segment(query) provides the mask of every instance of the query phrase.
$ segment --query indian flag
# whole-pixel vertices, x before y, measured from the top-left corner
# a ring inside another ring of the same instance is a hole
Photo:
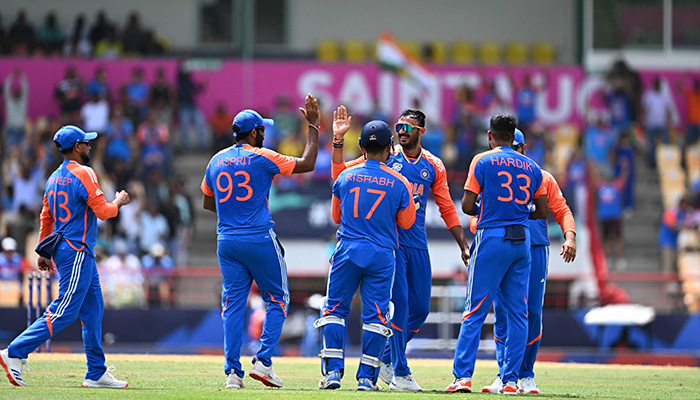
[[[391,70],[425,88],[434,83],[434,75],[428,68],[412,55],[405,51],[389,32],[383,31],[379,38],[376,49],[376,56],[378,64],[383,68]]]

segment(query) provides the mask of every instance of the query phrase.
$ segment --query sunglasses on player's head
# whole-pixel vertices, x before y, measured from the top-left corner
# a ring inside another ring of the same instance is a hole
[[[423,129],[422,127],[406,123],[398,123],[396,124],[395,125],[395,131],[396,133],[400,133],[402,131],[406,133],[412,133],[414,129],[418,130]]]

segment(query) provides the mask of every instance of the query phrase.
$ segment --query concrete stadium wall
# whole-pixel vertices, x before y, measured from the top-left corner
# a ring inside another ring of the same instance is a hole
[[[403,0],[399,1],[377,0],[288,0],[287,26],[289,47],[294,50],[311,51],[322,38],[376,40],[381,30],[390,30],[397,39],[422,42],[433,39],[449,42],[464,40],[476,43],[487,40],[503,43],[514,40],[530,43],[541,40],[553,43],[559,53],[559,61],[572,64],[575,56],[576,32],[575,0],[533,0],[525,2],[517,0]],[[19,9],[26,9],[28,16],[37,28],[41,25],[47,12],[55,9],[61,27],[66,31],[70,29],[77,13],[85,13],[89,23],[93,23],[97,11],[104,8],[111,19],[123,26],[130,10],[139,10],[143,23],[168,38],[175,48],[192,47],[198,43],[198,11],[203,0],[170,0],[166,2],[153,0],[124,0],[111,2],[88,0],[2,0],[3,25],[8,28]]]

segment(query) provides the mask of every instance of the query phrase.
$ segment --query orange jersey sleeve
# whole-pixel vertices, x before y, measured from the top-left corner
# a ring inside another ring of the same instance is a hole
[[[245,150],[254,152],[268,159],[277,165],[279,169],[281,174],[287,177],[291,176],[296,165],[297,161],[296,157],[286,156],[269,149],[263,148],[257,148],[250,146],[246,146]]]
[[[543,182],[542,187],[546,186],[546,192],[548,204],[553,216],[561,228],[564,234],[569,231],[576,233],[575,221],[570,208],[569,208],[555,179],[549,172],[542,170],[543,178]]]
[[[66,165],[74,175],[78,177],[81,182],[88,192],[88,197],[87,204],[93,211],[99,220],[105,220],[117,216],[119,208],[118,206],[110,202],[106,202],[102,191],[97,180],[97,176],[92,168],[82,165],[70,163]]]
[[[439,208],[440,214],[448,229],[460,225],[460,222],[452,199],[449,191],[449,187],[447,183],[446,172],[444,165],[440,159],[429,154],[425,158],[434,166],[436,173],[436,178],[432,184],[431,187],[435,201]]]
[[[331,215],[333,220],[336,224],[340,224],[342,214],[340,204],[341,203],[339,198],[334,195],[332,197],[332,202]]]
[[[54,228],[54,220],[48,203],[48,199],[46,195],[44,195],[43,200],[43,204],[40,216],[40,228],[39,243],[41,241],[52,233]]]
[[[209,187],[206,181],[206,177],[205,176],[202,180],[201,186],[200,187],[203,193],[207,196],[214,197],[214,193],[212,189],[210,188]]]
[[[332,179],[336,180],[338,176],[346,169],[364,162],[364,158],[362,157],[361,157],[356,158],[356,159],[342,163],[343,164],[332,163]]]
[[[488,154],[495,152],[500,151],[500,149],[494,149],[478,154],[473,158],[469,168],[468,176],[465,184],[464,189],[476,194],[481,194],[481,187],[475,175],[475,169],[478,162],[481,158]]]

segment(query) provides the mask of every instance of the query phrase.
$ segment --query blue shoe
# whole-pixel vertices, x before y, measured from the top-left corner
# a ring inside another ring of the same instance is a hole
[[[334,370],[325,375],[319,382],[319,389],[331,389],[331,390],[340,388],[341,384],[340,385],[341,376],[340,371]]]
[[[357,390],[360,391],[377,391],[381,390],[381,387],[377,384],[371,381],[370,378],[359,378],[358,382],[358,386]]]

